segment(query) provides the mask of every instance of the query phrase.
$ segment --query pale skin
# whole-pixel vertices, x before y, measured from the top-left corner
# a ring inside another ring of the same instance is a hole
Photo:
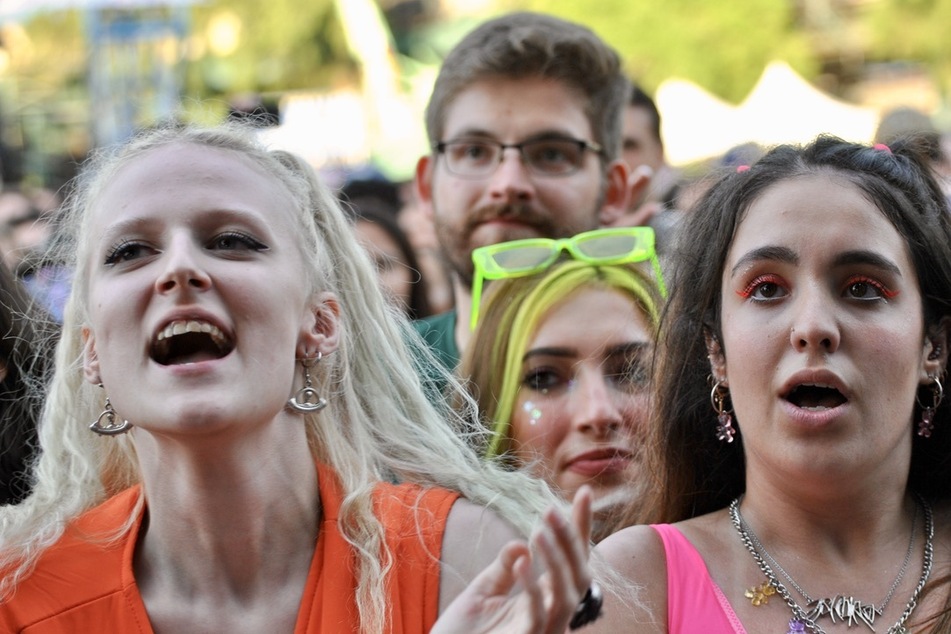
[[[927,330],[923,324],[920,289],[905,242],[884,215],[844,178],[822,174],[785,180],[771,186],[754,202],[739,225],[727,257],[722,284],[722,341],[708,341],[713,375],[729,386],[746,456],[746,493],[740,510],[769,552],[813,598],[845,594],[879,606],[897,575],[908,547],[913,515],[918,513],[915,543],[906,574],[875,626],[881,632],[897,621],[918,582],[923,560],[923,516],[907,491],[915,392],[947,365],[948,319]],[[743,594],[766,579],[737,535],[726,509],[675,524],[702,556],[711,575],[748,632],[782,631],[793,614],[778,596],[758,608]],[[633,582],[643,585],[642,601],[649,609],[606,608],[606,619],[591,631],[667,632],[666,558],[659,538],[650,527],[633,527],[617,533],[598,545],[599,551]],[[934,580],[951,566],[951,514],[944,504],[935,509]],[[802,383],[833,384],[842,396],[830,400],[806,402],[793,390]],[[947,600],[947,585],[921,601],[910,622],[936,612]],[[847,632],[847,626],[824,619],[820,623],[826,632]]]
[[[524,464],[535,464],[537,471],[569,500],[584,483],[593,488],[597,507],[603,502],[607,507],[630,495],[629,482],[638,476],[637,444],[648,410],[647,386],[652,339],[649,323],[631,296],[615,289],[592,286],[578,289],[550,309],[539,323],[523,355],[521,382],[510,424],[514,455]],[[598,315],[584,330],[577,327],[591,316]]]
[[[516,149],[507,149],[499,168],[490,176],[479,179],[463,178],[448,172],[443,159],[436,153],[420,158],[416,171],[416,189],[421,210],[433,217],[442,249],[454,254],[452,282],[456,310],[459,315],[468,315],[471,305],[471,270],[470,252],[477,247],[517,239],[540,237],[567,237],[608,223],[626,209],[631,192],[628,182],[628,168],[622,160],[613,160],[603,166],[596,155],[587,151],[581,171],[562,177],[539,177],[530,172]],[[559,81],[539,77],[517,78],[491,77],[474,82],[456,96],[447,109],[442,137],[432,142],[465,138],[485,138],[508,144],[546,136],[558,136],[593,141],[592,126],[585,113],[585,101],[580,95]],[[528,217],[500,216],[501,210],[519,206],[532,210],[536,219],[544,218],[548,228]],[[471,336],[467,319],[458,319],[455,335],[462,351]],[[473,227],[466,229],[466,222],[475,217],[482,219]],[[458,274],[459,268],[467,270],[465,277]]]
[[[234,152],[182,143],[149,151],[124,165],[97,200],[90,235],[96,236],[86,291],[90,310],[84,330],[84,377],[93,384],[103,383],[120,417],[130,419],[148,510],[139,534],[134,564],[135,579],[155,632],[290,632],[294,629],[318,531],[320,505],[316,471],[300,419],[284,405],[301,383],[298,359],[333,355],[338,347],[341,306],[331,293],[310,291],[299,279],[303,264],[288,193],[250,160]],[[499,560],[468,589],[446,631],[479,631],[500,620],[514,631],[554,631],[568,620],[563,605],[574,606],[589,581],[586,548],[590,493],[577,506],[574,522],[550,514],[532,541],[534,557],[508,524],[484,509],[462,500],[451,509],[445,532],[440,591],[440,612],[445,611],[460,591],[506,547]],[[156,336],[170,324],[192,321],[212,325],[227,342],[224,351],[156,352]],[[529,606],[527,622],[517,607]]]

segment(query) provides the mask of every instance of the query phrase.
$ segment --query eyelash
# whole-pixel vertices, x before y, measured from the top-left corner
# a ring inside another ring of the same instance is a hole
[[[761,275],[755,278],[741,290],[736,291],[739,296],[744,299],[750,299],[759,287],[765,284],[772,284],[778,287],[781,287],[781,280],[778,276],[771,274],[764,275]],[[754,301],[766,301],[763,299],[758,299],[754,298]],[[767,300],[773,298],[765,298]]]
[[[898,291],[893,291],[889,289],[882,283],[869,277],[862,275],[857,275],[848,279],[845,285],[846,290],[857,284],[866,284],[876,289],[881,296],[881,299],[891,299],[898,295]],[[864,300],[868,302],[872,300]]]
[[[233,240],[239,242],[244,247],[250,250],[257,251],[266,251],[268,247],[250,235],[239,231],[227,231],[213,237],[206,245],[210,248],[215,248],[223,240]],[[105,265],[111,266],[119,262],[126,253],[134,247],[141,248],[145,248],[144,244],[135,240],[127,240],[118,244],[110,250],[105,259]],[[223,250],[235,250],[234,248]]]
[[[141,243],[133,240],[127,240],[118,244],[111,249],[104,260],[104,265],[111,266],[119,262],[124,253],[134,247],[142,248],[145,246]]]
[[[769,301],[775,298],[757,298],[753,297],[754,293],[762,286],[766,284],[771,284],[779,288],[782,288],[781,279],[773,274],[765,274],[757,277],[741,290],[736,292],[742,299],[748,299],[753,298],[753,301]],[[849,278],[844,285],[846,292],[853,286],[857,284],[867,284],[876,290],[880,295],[882,299],[890,299],[898,295],[898,291],[892,291],[879,281],[864,275],[856,275]],[[871,301],[878,298],[867,298],[859,301]]]
[[[239,241],[246,247],[251,250],[258,251],[266,250],[268,247],[250,235],[242,232],[234,231],[228,231],[215,236],[209,243],[209,245],[213,245],[224,239],[231,239]]]
[[[560,379],[557,375],[558,374],[554,369],[547,367],[538,367],[530,370],[524,374],[522,381],[522,385],[527,388],[534,391],[546,394],[557,385]],[[543,386],[541,379],[546,379]]]

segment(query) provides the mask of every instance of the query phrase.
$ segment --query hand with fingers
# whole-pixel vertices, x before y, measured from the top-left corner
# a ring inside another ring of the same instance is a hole
[[[593,584],[588,564],[592,515],[592,494],[586,486],[575,495],[571,523],[553,508],[548,511],[541,526],[527,543],[523,541],[511,542],[504,547],[492,564],[476,577],[439,618],[431,634],[472,634],[477,633],[536,634],[561,634],[569,627],[576,629],[596,619],[600,614],[600,590]]]

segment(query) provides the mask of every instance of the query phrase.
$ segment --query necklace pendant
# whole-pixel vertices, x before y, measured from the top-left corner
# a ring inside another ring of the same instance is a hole
[[[829,617],[832,623],[843,622],[850,628],[857,624],[863,624],[875,633],[874,622],[879,613],[874,605],[866,605],[851,596],[837,595],[831,598],[818,599],[811,601],[808,605],[809,609],[805,618],[815,621],[822,617]]]
[[[776,594],[776,589],[768,580],[758,586],[755,586],[746,590],[744,594],[745,597],[751,600],[752,606],[757,607],[767,604],[770,597]]]
[[[800,619],[791,619],[789,622],[789,629],[787,634],[803,634],[807,631],[805,625]]]

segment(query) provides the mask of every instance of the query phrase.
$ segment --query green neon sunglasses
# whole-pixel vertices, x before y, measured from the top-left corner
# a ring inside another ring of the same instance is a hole
[[[474,250],[472,256],[475,269],[472,290],[472,306],[470,318],[470,329],[475,329],[478,319],[483,284],[485,280],[524,277],[543,271],[556,262],[563,252],[567,252],[573,259],[593,265],[614,265],[650,260],[653,267],[655,278],[662,295],[666,298],[666,291],[655,247],[655,236],[653,228],[644,226],[599,229],[578,234],[570,238],[558,239],[537,238],[511,241],[481,247]]]

